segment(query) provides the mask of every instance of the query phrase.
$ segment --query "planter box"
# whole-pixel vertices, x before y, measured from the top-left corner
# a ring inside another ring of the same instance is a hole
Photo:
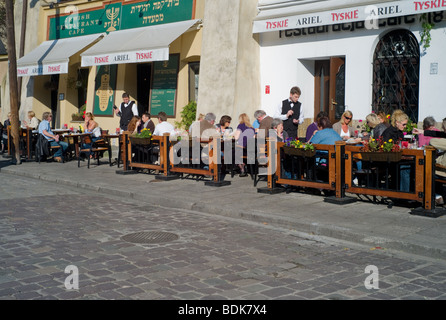
[[[383,162],[399,162],[401,159],[402,152],[360,152],[362,160],[366,161]]]
[[[300,149],[292,147],[284,146],[283,149],[285,154],[298,156],[307,157],[314,157],[316,153],[316,151],[314,150],[308,150]]]
[[[150,145],[152,143],[152,139],[151,138],[147,138],[135,137],[129,136],[130,141],[132,144],[145,145]]]

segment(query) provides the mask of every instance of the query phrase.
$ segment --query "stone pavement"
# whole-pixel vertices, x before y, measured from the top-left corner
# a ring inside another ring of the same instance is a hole
[[[215,214],[186,210],[165,208],[129,198],[127,199],[88,189],[0,172],[0,300],[57,299],[125,299],[176,300],[168,304],[157,302],[143,306],[151,312],[160,311],[168,318],[174,318],[180,311],[177,305],[186,303],[190,305],[209,306],[208,300],[241,300],[233,304],[253,303],[265,307],[267,318],[278,319],[295,310],[296,304],[270,303],[301,299],[419,299],[446,299],[446,262],[394,254],[386,250],[325,240],[286,228]],[[140,231],[176,234],[178,238],[168,242],[143,244],[129,242],[126,237]],[[373,274],[375,287],[367,288],[368,280]],[[143,184],[144,180],[134,176],[134,185]],[[212,314],[216,319],[223,313],[220,309]],[[147,189],[164,183],[144,184]],[[367,267],[376,268],[371,275]],[[123,183],[121,187],[130,188],[130,184]],[[69,170],[68,165],[57,165]],[[39,169],[45,171],[43,163]]]
[[[133,199],[140,203],[147,203],[173,209],[179,208],[258,222],[283,227],[300,232],[304,235],[326,237],[365,245],[371,248],[379,247],[384,250],[398,251],[446,261],[446,216],[433,218],[411,215],[410,208],[395,205],[390,209],[385,205],[361,201],[344,205],[333,204],[324,202],[324,197],[295,192],[272,195],[258,193],[249,177],[226,177],[232,185],[220,187],[205,186],[204,182],[190,179],[183,179],[168,181],[160,181],[155,179],[154,175],[141,173],[129,175],[116,174],[117,170],[123,170],[115,165],[111,167],[103,161],[99,167],[94,164],[88,170],[85,162],[81,162],[81,167],[77,168],[77,161],[62,163],[47,163],[25,162],[20,165],[10,165],[8,159],[0,159],[0,172],[9,175],[29,177],[55,183],[61,187],[70,186],[86,191],[96,191],[104,194]],[[267,182],[260,182],[256,187],[265,187]]]

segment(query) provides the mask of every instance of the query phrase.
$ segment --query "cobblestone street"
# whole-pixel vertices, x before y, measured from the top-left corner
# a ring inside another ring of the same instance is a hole
[[[65,186],[61,187],[44,181],[0,174],[2,182],[0,196],[0,299],[241,299],[245,300],[300,299],[444,299],[446,295],[446,272],[444,264],[423,258],[392,253],[377,247],[371,248],[322,239],[266,224],[196,212],[167,209],[143,203],[132,203],[124,198],[110,197]],[[173,233],[179,238],[166,243],[137,244],[126,241],[121,237],[140,231],[156,231]],[[79,289],[67,289],[64,282],[72,273],[64,271],[67,266],[75,266],[79,273]],[[377,276],[377,288],[367,289],[364,282],[372,276]],[[364,268],[375,265],[378,272],[366,273]]]

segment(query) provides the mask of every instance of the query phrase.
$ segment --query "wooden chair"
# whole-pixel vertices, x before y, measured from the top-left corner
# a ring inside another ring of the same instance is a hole
[[[104,137],[102,137],[97,140],[93,142],[91,150],[91,152],[96,160],[97,158],[97,165],[101,165],[99,160],[102,156],[105,151],[109,152],[108,153],[109,161],[109,165],[112,166],[111,156],[111,147],[110,143],[108,139]]]
[[[88,163],[87,167],[89,168],[90,164],[90,158],[92,145],[92,141],[90,136],[88,135],[84,136],[83,135],[81,139],[80,146],[78,156],[78,167],[80,167],[80,165],[81,155],[85,155],[88,161]]]
[[[90,160],[92,155],[97,161],[97,165],[100,165],[100,158],[102,154],[106,151],[108,151],[109,160],[110,166],[112,165],[111,158],[111,147],[109,141],[104,137],[102,137],[97,140],[93,142],[91,136],[87,135],[82,137],[81,147],[79,151],[78,160],[78,167],[80,167],[81,154],[85,154],[88,162],[87,164],[87,168],[90,168]],[[105,135],[105,133],[102,134]]]

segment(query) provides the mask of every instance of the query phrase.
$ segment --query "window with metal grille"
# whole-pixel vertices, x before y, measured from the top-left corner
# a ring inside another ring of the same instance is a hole
[[[375,49],[373,64],[373,97],[372,108],[374,112],[383,111],[387,114],[391,114],[394,110],[399,109],[403,110],[413,121],[418,122],[419,73],[420,52],[418,42],[413,34],[407,30],[396,30],[388,33],[380,40]]]

